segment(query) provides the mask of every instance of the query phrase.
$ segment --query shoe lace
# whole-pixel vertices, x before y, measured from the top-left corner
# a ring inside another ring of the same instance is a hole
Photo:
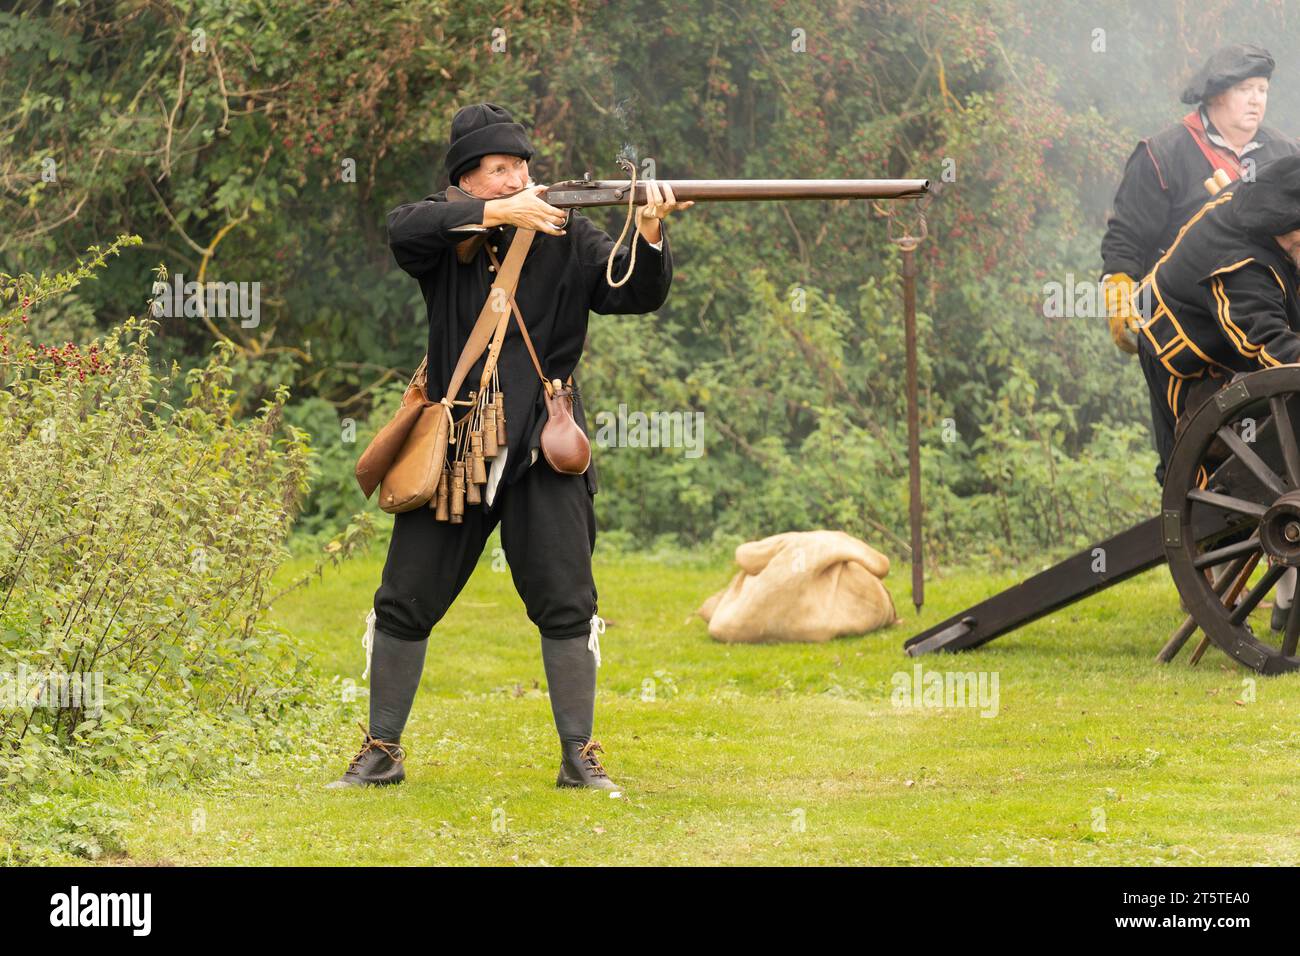
[[[350,762],[344,774],[355,774],[363,757],[372,750],[380,750],[397,763],[405,759],[405,751],[399,744],[388,742],[371,736],[365,728],[361,727],[364,739],[362,748]]]
[[[591,739],[579,752],[579,759],[586,762],[593,776],[600,777],[609,777],[600,761],[596,756],[596,753],[603,753],[603,748],[598,741]]]

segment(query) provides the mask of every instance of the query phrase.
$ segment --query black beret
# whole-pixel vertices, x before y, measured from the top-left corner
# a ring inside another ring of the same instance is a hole
[[[1244,80],[1255,77],[1271,78],[1276,63],[1266,49],[1250,44],[1235,44],[1216,51],[1197,74],[1182,95],[1182,103],[1194,104],[1208,99]]]

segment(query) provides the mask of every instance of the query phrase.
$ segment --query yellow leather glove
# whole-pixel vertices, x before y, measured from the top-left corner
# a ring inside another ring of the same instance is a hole
[[[1133,304],[1133,298],[1136,287],[1135,281],[1128,274],[1118,273],[1109,276],[1104,282],[1103,290],[1112,338],[1119,349],[1130,354],[1136,354],[1138,350],[1136,336],[1140,318]]]

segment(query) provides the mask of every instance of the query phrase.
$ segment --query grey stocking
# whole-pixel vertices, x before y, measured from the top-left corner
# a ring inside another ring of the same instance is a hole
[[[422,674],[428,640],[410,641],[395,638],[376,628],[372,650],[370,686],[370,736],[397,743],[406,724]]]
[[[558,734],[562,742],[585,745],[592,736],[596,682],[596,662],[585,636],[568,639],[542,638],[542,653],[552,710]]]

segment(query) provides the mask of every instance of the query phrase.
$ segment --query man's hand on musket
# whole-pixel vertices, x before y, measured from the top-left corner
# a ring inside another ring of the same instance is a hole
[[[658,243],[662,237],[660,222],[667,216],[674,211],[687,209],[694,205],[694,201],[676,201],[670,183],[664,181],[662,192],[656,180],[645,180],[647,195],[647,203],[639,208],[637,218],[637,229],[648,243]]]
[[[550,205],[539,196],[547,190],[547,185],[532,185],[513,195],[485,201],[483,226],[491,227],[508,224],[545,233],[554,236],[563,236],[566,232],[561,228],[567,220],[565,211]]]

